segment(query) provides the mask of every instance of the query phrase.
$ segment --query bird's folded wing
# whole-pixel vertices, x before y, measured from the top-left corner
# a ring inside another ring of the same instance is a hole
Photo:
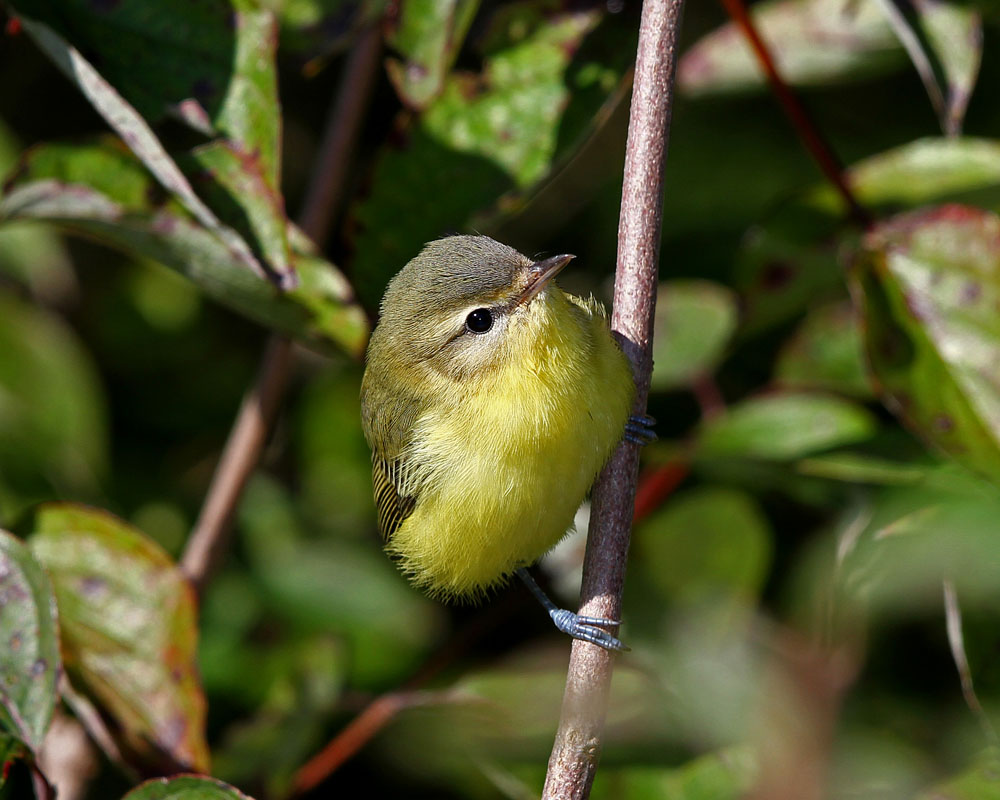
[[[407,493],[404,465],[398,460],[389,462],[373,453],[373,477],[374,493],[379,529],[387,541],[414,509],[416,502],[415,493]]]

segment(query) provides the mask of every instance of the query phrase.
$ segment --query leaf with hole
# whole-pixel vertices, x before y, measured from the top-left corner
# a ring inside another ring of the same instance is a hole
[[[194,591],[165,552],[141,532],[106,512],[69,504],[43,505],[36,517],[30,548],[52,577],[62,625],[62,646],[71,685],[91,697],[114,722],[119,744],[131,759],[152,768],[206,770],[209,762],[205,736],[205,701],[197,675],[196,656],[197,633]]]

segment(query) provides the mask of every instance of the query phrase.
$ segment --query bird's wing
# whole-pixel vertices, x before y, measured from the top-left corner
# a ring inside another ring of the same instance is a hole
[[[389,462],[373,454],[373,483],[379,529],[387,541],[407,517],[411,514],[416,504],[416,494],[408,492],[402,475],[405,471],[405,465],[399,460]]]
[[[417,501],[417,492],[413,466],[405,456],[412,434],[413,426],[423,406],[421,399],[397,383],[389,395],[382,387],[393,385],[386,381],[367,381],[367,375],[362,387],[362,420],[364,432],[372,451],[372,472],[378,524],[383,536],[387,541],[413,511]]]

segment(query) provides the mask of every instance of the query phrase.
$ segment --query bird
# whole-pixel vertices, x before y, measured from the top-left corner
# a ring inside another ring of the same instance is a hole
[[[372,472],[378,524],[387,551],[414,585],[442,600],[478,600],[516,574],[542,603],[560,631],[613,651],[629,648],[605,628],[619,625],[618,621],[584,616],[556,607],[526,570],[564,537],[595,478],[622,437],[643,445],[654,438],[652,417],[630,415],[636,390],[630,363],[612,336],[602,303],[565,293],[553,280],[575,256],[564,254],[535,261],[485,235],[453,235],[430,242],[389,281],[369,343],[361,389],[362,427],[372,453]]]

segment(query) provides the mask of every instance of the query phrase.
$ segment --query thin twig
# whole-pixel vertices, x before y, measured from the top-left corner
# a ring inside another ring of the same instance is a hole
[[[845,179],[841,163],[794,92],[781,76],[769,48],[760,36],[743,0],[720,0],[731,18],[742,31],[753,49],[774,93],[799,136],[825,176],[833,185],[846,203],[853,219],[864,228],[871,224],[871,216],[858,201]]]
[[[381,33],[376,25],[361,33],[349,56],[343,72],[335,103],[331,105],[325,124],[324,134],[314,166],[314,177],[307,192],[300,221],[301,226],[320,249],[324,248],[342,200],[344,183],[348,174],[349,154],[353,152],[376,77],[381,49]]]
[[[293,360],[293,344],[284,337],[273,336],[267,344],[255,382],[244,398],[214,475],[201,511],[181,559],[181,568],[200,592],[227,545],[229,528],[241,495],[259,460],[286,390]],[[349,156],[355,144],[379,64],[380,34],[374,26],[361,34],[348,59],[326,125],[301,218],[301,227],[322,250],[343,192]]]
[[[953,581],[946,579],[943,583],[943,594],[946,622],[946,627],[951,653],[959,675],[962,693],[967,705],[979,723],[988,741],[995,747],[1000,745],[1000,739],[989,718],[978,699],[965,650],[961,611]]]
[[[255,382],[243,400],[195,526],[189,538],[180,562],[181,569],[200,593],[228,543],[228,532],[240,497],[258,462],[286,388],[291,366],[291,340],[275,336],[269,339]]]
[[[645,0],[642,11],[624,173],[612,328],[632,365],[637,389],[634,412],[645,412],[652,363],[651,352],[661,230],[664,170],[672,105],[677,43],[684,0]],[[611,652],[579,640],[573,642],[560,723],[549,762],[543,797],[551,799],[588,798],[597,765],[613,666]],[[618,447],[595,484],[581,592],[581,614],[617,620],[619,616],[638,471],[638,449],[627,441]]]
[[[912,63],[927,93],[933,109],[945,134],[951,135],[948,130],[948,110],[944,95],[936,77],[933,66],[916,32],[911,26],[901,10],[892,0],[876,0],[877,4]]]

